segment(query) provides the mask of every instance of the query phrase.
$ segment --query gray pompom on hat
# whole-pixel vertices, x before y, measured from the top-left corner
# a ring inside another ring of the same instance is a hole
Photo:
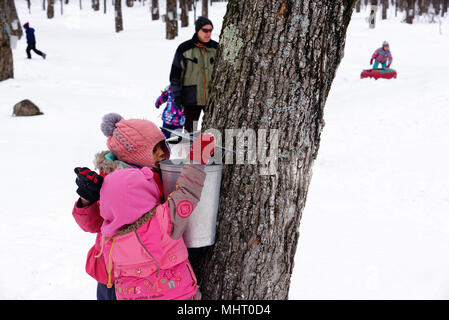
[[[124,118],[120,115],[116,113],[111,113],[104,115],[101,125],[101,130],[106,137],[108,137],[112,135],[117,123],[123,119]]]

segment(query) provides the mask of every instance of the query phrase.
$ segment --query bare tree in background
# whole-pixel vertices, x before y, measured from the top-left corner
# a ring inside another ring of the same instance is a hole
[[[54,0],[48,0],[47,7],[47,17],[48,19],[52,19],[54,16]]]
[[[370,14],[369,17],[369,27],[372,29],[374,29],[376,25],[377,11],[378,0],[371,0]]]
[[[287,299],[299,233],[299,226],[312,174],[312,166],[318,151],[321,131],[324,125],[323,114],[325,103],[338,66],[344,54],[346,32],[356,0],[337,0],[291,1],[229,0],[223,23],[211,86],[210,99],[205,109],[202,130],[215,129],[222,133],[229,128],[251,129],[255,131],[277,129],[278,141],[270,134],[260,134],[257,139],[262,146],[261,157],[266,151],[263,146],[279,149],[279,157],[273,160],[278,163],[274,175],[262,175],[265,164],[224,165],[217,222],[216,241],[213,246],[193,250],[190,259],[195,270],[204,299]]]
[[[12,3],[5,0],[0,0],[0,81],[15,77],[14,76],[13,62],[13,58],[12,51],[10,45],[9,26],[9,22],[10,18],[7,14],[13,10],[9,6]],[[12,4],[15,12],[15,5],[13,1]]]
[[[389,0],[381,0],[382,4],[382,20],[388,19],[387,18],[387,10],[389,7]]]
[[[123,29],[123,20],[122,13],[121,0],[115,0],[115,31],[118,32],[122,31]]]
[[[152,0],[151,8],[152,20],[159,20],[160,16],[159,11],[159,4],[158,0]]]
[[[167,0],[166,3],[167,7],[166,12],[166,39],[170,40],[173,39],[178,36],[178,32],[177,11],[177,0]]]
[[[99,11],[100,7],[100,0],[92,0],[92,7],[94,11]]]
[[[188,15],[187,0],[180,0],[181,14],[181,27],[187,27],[189,23]]]
[[[207,17],[208,17],[208,0],[202,0],[202,16]]]
[[[21,36],[22,38],[23,32],[14,1],[15,0],[0,0],[0,10],[2,10],[5,12],[5,16],[6,22],[8,25],[8,31],[10,35],[17,36],[20,40]]]
[[[409,24],[412,24],[414,19],[415,13],[415,0],[407,0],[407,5],[405,22]]]

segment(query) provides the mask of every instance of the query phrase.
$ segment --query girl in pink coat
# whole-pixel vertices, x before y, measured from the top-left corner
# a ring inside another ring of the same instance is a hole
[[[117,170],[105,177],[100,193],[100,211],[103,222],[101,229],[103,257],[107,266],[108,278],[108,287],[112,287],[112,275],[114,279],[116,297],[120,300],[154,300],[197,299],[199,295],[195,274],[188,260],[188,253],[182,237],[187,220],[200,199],[205,177],[205,173],[200,165],[186,164],[177,182],[177,188],[168,198],[164,204],[158,204],[159,195],[158,186],[154,179],[154,174],[149,168]]]
[[[103,235],[104,218],[102,210],[108,207],[106,201],[100,206],[100,190],[104,177],[120,169],[147,167],[152,174],[152,181],[157,187],[153,193],[154,198],[158,204],[163,202],[163,189],[158,167],[159,162],[170,157],[163,133],[150,121],[135,119],[125,120],[118,114],[106,114],[100,128],[107,137],[108,151],[101,152],[96,155],[94,163],[100,174],[85,168],[76,168],[79,199],[75,203],[72,213],[76,221],[83,230],[87,232],[97,233],[96,243],[89,251],[86,264],[86,272],[98,281],[97,298],[101,300],[108,299],[116,299],[114,265],[108,265],[109,261],[104,255],[104,246],[109,244],[105,241],[111,234]],[[184,210],[194,206],[199,199],[199,195],[193,191],[193,198],[181,199],[183,192],[195,186],[190,184],[186,189],[182,189],[174,193],[165,205],[171,204],[180,210]],[[173,210],[170,221],[172,228],[169,235],[174,239],[180,239],[187,221],[178,217]],[[197,170],[187,167],[182,177],[189,179],[190,175],[195,182]],[[203,159],[196,159],[202,162],[206,156],[202,154],[204,136],[195,143]],[[198,157],[197,153],[190,157]],[[179,184],[183,185],[182,178]]]
[[[97,289],[97,300],[110,300],[116,298],[114,288],[107,288],[108,275],[106,266],[103,259],[96,258],[101,250],[101,241],[102,237],[101,230],[103,219],[100,214],[99,197],[99,191],[104,177],[117,169],[149,167],[155,174],[154,179],[158,183],[161,201],[163,201],[163,189],[158,168],[159,162],[170,158],[170,153],[165,141],[165,137],[156,125],[149,120],[133,119],[125,120],[119,114],[109,113],[104,116],[101,125],[101,130],[107,138],[107,146],[109,150],[100,152],[95,155],[94,161],[95,169],[99,170],[99,174],[87,168],[74,168],[77,175],[76,182],[78,186],[77,192],[79,197],[73,208],[72,213],[76,221],[84,232],[97,233],[96,242],[88,252],[86,264],[86,272],[98,282]]]

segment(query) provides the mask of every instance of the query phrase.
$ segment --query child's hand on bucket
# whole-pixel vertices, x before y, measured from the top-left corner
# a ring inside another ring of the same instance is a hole
[[[200,163],[204,165],[208,162],[209,158],[213,155],[215,147],[214,137],[210,134],[201,134],[193,143],[190,152],[190,159]]]

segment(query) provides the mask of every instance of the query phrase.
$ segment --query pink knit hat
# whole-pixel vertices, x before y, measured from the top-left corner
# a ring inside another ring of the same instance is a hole
[[[136,119],[124,120],[119,114],[111,113],[104,116],[101,126],[101,130],[107,138],[107,145],[110,150],[119,160],[140,166],[153,167],[155,164],[153,157],[153,148],[161,141],[165,141],[165,137],[158,127],[152,121]],[[170,156],[169,149],[166,146],[165,153],[167,160]]]
[[[101,229],[103,236],[112,236],[118,232],[121,227],[133,223],[156,206],[160,195],[157,184],[153,177],[153,173],[149,168],[145,167],[141,169],[129,168],[131,169],[119,169],[114,171],[106,176],[102,185],[100,192],[100,214],[104,220]]]

